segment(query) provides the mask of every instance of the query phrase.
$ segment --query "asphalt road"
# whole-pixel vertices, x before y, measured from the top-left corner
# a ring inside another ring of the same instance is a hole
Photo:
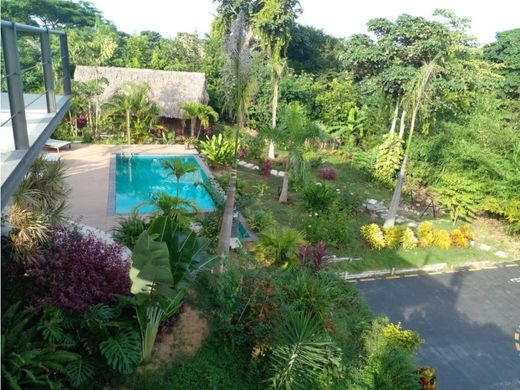
[[[418,331],[425,342],[419,349],[417,359],[420,364],[429,365],[437,370],[438,386],[439,390],[483,389],[520,390],[520,335],[515,337],[515,333],[520,331],[520,266],[518,266],[476,271],[463,271],[455,273],[358,282],[357,286],[375,314],[386,314],[392,322],[401,322],[403,327]]]

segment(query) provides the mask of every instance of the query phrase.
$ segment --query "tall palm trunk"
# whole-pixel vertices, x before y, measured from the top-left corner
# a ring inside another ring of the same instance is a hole
[[[237,158],[239,126],[237,126],[235,137],[235,150],[234,165],[231,172],[231,176],[226,194],[226,200],[224,209],[220,234],[218,245],[218,255],[222,257],[228,256],[229,252],[232,229],[234,209],[237,174]],[[241,124],[242,120],[238,120],[239,124]]]
[[[126,111],[126,121],[127,139],[128,145],[132,144],[131,143],[131,137],[130,120],[130,111],[128,108]]]
[[[399,99],[397,99],[394,112],[392,123],[390,131],[390,137],[392,138],[394,135],[397,121],[399,109]]]
[[[400,128],[399,133],[399,139],[402,140],[404,136],[405,128],[405,124],[406,110],[403,110],[401,114]]]
[[[194,137],[195,133],[196,117],[193,117],[190,119],[191,137]]]
[[[271,125],[273,129],[276,127],[277,119],[277,112],[279,93],[279,84],[280,80],[277,74],[274,74],[273,79],[273,87],[272,110],[272,121]],[[271,138],[269,145],[269,150],[268,155],[269,159],[275,159],[275,146],[273,141]],[[272,71],[275,73],[277,71]]]
[[[416,117],[418,105],[413,109],[412,118],[410,127],[410,131],[404,156],[402,161],[397,183],[392,198],[388,212],[387,218],[386,218],[383,227],[391,227],[395,225],[395,221],[397,214],[399,204],[403,186],[405,181],[407,164],[409,156],[409,150],[414,130]]]
[[[288,171],[286,170],[283,177],[282,187],[279,199],[279,203],[287,203],[288,199],[288,188],[289,178]]]

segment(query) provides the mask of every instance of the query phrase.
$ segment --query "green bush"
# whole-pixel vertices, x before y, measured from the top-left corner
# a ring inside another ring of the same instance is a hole
[[[271,212],[262,210],[258,210],[252,211],[248,210],[246,213],[246,216],[248,224],[255,232],[259,232],[263,230],[276,224],[276,222]]]
[[[310,151],[305,153],[304,154],[304,158],[311,168],[317,168],[321,165],[323,160],[319,153],[314,151]]]
[[[336,192],[328,186],[321,183],[317,182],[315,183],[311,183],[306,186],[302,195],[304,206],[307,211],[318,213],[324,213],[329,211],[332,207],[337,197]]]
[[[234,153],[235,147],[234,142],[225,140],[221,132],[218,136],[214,136],[204,141],[200,141],[201,150],[206,156],[210,165],[217,166],[226,166],[231,164],[234,160]]]
[[[298,249],[300,245],[304,243],[301,233],[296,230],[288,228],[280,228],[272,227],[259,234],[259,240],[254,249],[257,260],[263,263],[279,265],[285,267],[298,261]]]
[[[259,135],[254,136],[245,134],[241,138],[241,144],[245,149],[245,159],[250,162],[260,165],[263,161],[266,155],[266,142],[264,138]]]
[[[349,240],[349,229],[350,215],[346,212],[337,210],[337,211],[325,213],[311,213],[303,217],[301,225],[301,229],[304,233],[306,240],[312,243],[317,243],[322,240],[326,242],[329,245],[338,247],[343,245]]]
[[[338,209],[342,211],[346,211],[348,214],[353,215],[357,213],[361,208],[364,201],[362,197],[356,193],[346,191],[342,191],[338,193],[337,203]]]
[[[145,220],[139,216],[135,210],[132,210],[129,216],[125,218],[121,218],[117,220],[118,226],[114,227],[113,233],[113,237],[115,241],[124,245],[132,250],[140,234],[147,228],[147,224]]]

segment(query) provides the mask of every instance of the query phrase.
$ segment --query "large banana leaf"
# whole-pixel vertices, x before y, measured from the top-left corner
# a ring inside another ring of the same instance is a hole
[[[142,294],[142,293],[161,296],[166,298],[174,295],[173,285],[174,287],[173,279],[170,268],[168,249],[166,243],[161,240],[160,234],[152,234],[148,231],[144,231],[139,237],[134,248],[132,256],[132,267],[130,271],[130,277],[132,281],[132,288],[131,290],[133,294]]]

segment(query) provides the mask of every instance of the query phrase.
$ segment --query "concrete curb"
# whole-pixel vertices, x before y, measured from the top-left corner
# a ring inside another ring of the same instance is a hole
[[[430,275],[435,275],[459,272],[464,271],[476,271],[499,268],[506,267],[504,268],[516,267],[520,266],[520,260],[514,260],[516,261],[509,262],[497,263],[492,261],[470,262],[464,263],[455,267],[448,266],[448,263],[441,263],[428,265],[419,268],[397,269],[386,269],[382,270],[366,271],[362,273],[355,274],[351,274],[347,272],[340,272],[341,277],[347,281],[366,281],[380,279],[398,279],[402,277],[408,277]]]

